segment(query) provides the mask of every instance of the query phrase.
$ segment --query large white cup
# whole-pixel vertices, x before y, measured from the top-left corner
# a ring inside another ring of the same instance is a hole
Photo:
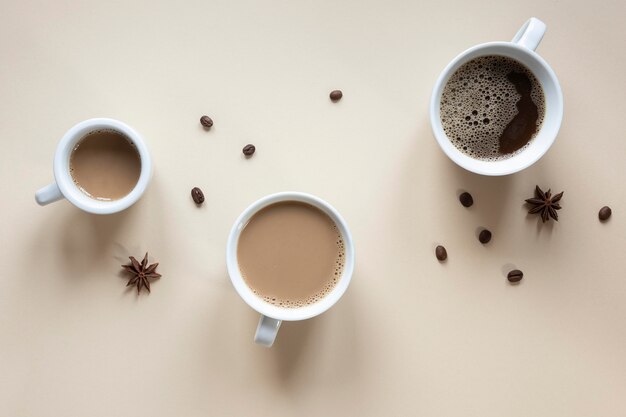
[[[255,342],[267,347],[272,347],[282,321],[294,321],[308,319],[323,313],[335,304],[342,296],[348,287],[353,273],[355,256],[352,238],[346,222],[332,206],[323,200],[312,195],[298,192],[282,192],[263,197],[248,207],[238,218],[233,225],[228,239],[226,259],[229,276],[237,292],[249,306],[261,314],[255,336]],[[276,306],[267,302],[253,292],[244,281],[239,268],[237,257],[237,249],[240,235],[242,231],[253,216],[264,207],[283,201],[295,201],[309,204],[324,212],[335,222],[344,241],[345,253],[345,260],[343,272],[334,288],[322,299],[312,304],[296,308],[287,308]]]
[[[530,18],[520,29],[511,42],[491,42],[478,45],[466,50],[450,62],[440,75],[435,85],[430,102],[430,116],[433,133],[440,147],[452,161],[469,171],[480,174],[493,176],[506,175],[520,171],[530,166],[542,157],[552,145],[556,138],[560,127],[563,115],[563,100],[561,88],[554,72],[542,57],[534,52],[542,39],[547,26],[537,18]],[[443,128],[440,116],[440,104],[442,93],[449,79],[459,67],[475,58],[489,55],[497,55],[509,57],[525,65],[536,77],[543,88],[545,99],[545,116],[540,129],[527,148],[515,155],[507,159],[496,161],[486,161],[473,158],[458,150],[447,136]]]
[[[54,157],[53,168],[55,182],[37,191],[35,197],[37,203],[43,206],[65,198],[77,207],[87,212],[97,214],[112,214],[123,210],[131,206],[143,195],[150,181],[152,170],[152,164],[149,152],[141,136],[129,126],[117,120],[106,118],[93,118],[79,123],[67,131],[58,144]],[[73,180],[70,171],[70,157],[73,150],[80,140],[90,133],[98,130],[113,130],[123,135],[133,143],[138,151],[141,163],[140,175],[137,183],[130,193],[120,199],[111,201],[101,201],[90,197],[80,190]]]

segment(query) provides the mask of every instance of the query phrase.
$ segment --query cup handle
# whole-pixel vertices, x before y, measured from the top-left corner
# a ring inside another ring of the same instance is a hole
[[[537,18],[531,17],[518,31],[512,40],[512,42],[529,49],[533,51],[537,48],[545,33],[546,29],[546,24]]]
[[[265,316],[262,315],[260,318],[255,335],[255,343],[262,345],[269,348],[273,345],[282,321]]]
[[[62,194],[60,189],[56,183],[53,183],[44,187],[37,191],[35,195],[35,199],[38,204],[42,206],[49,204],[64,198],[63,194]]]

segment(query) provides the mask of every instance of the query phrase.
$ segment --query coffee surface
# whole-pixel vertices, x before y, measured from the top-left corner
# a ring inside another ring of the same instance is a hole
[[[269,206],[256,213],[246,225],[240,235],[237,251],[239,268],[246,283],[255,293],[269,303],[283,307],[300,307],[317,302],[332,290],[341,276],[343,270],[345,254],[344,242],[336,225],[330,217],[320,210],[308,204],[297,202],[281,202]]]
[[[70,171],[75,184],[86,194],[94,199],[108,201],[120,199],[132,191],[139,179],[141,170],[141,160],[137,149],[126,136],[112,130],[99,130],[86,135],[74,148],[70,157]]]
[[[443,91],[440,106],[440,116],[445,133],[454,145],[462,152],[474,158],[484,160],[500,160],[508,158],[524,150],[540,129],[545,113],[545,102],[544,93],[540,83],[531,71],[518,61],[507,57],[494,55],[476,58],[461,66],[450,78]]]

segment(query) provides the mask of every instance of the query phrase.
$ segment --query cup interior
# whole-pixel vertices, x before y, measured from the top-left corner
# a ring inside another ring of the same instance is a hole
[[[431,98],[431,124],[435,137],[443,151],[456,163],[467,170],[484,175],[505,175],[520,171],[531,165],[542,157],[556,139],[562,119],[563,103],[561,88],[555,74],[548,64],[536,53],[524,47],[508,42],[493,42],[479,45],[469,49],[458,56],[444,69],[437,82]],[[440,105],[442,93],[449,79],[461,66],[475,58],[490,55],[498,55],[511,58],[523,64],[534,74],[543,88],[545,100],[545,113],[543,122],[539,131],[524,150],[506,159],[494,161],[486,161],[473,158],[465,154],[455,147],[444,131],[440,116]]]
[[[151,171],[151,162],[147,148],[140,135],[126,124],[112,119],[99,118],[87,120],[72,127],[63,137],[57,148],[54,163],[54,173],[56,182],[64,196],[75,205],[85,211],[97,214],[110,214],[124,210],[136,202],[142,195],[150,179]],[[121,134],[135,146],[139,154],[141,165],[141,170],[139,178],[133,189],[125,196],[119,199],[108,201],[94,199],[86,194],[76,185],[70,171],[70,159],[73,151],[77,144],[90,133],[103,130],[114,131]]]
[[[323,200],[309,194],[294,192],[283,192],[264,197],[251,205],[241,214],[232,227],[227,244],[227,266],[230,278],[236,290],[246,303],[261,314],[275,319],[288,321],[303,320],[321,314],[337,302],[346,290],[350,282],[354,267],[354,247],[350,232],[345,221],[335,209]],[[240,234],[252,217],[260,210],[274,203],[292,201],[307,203],[319,209],[331,218],[335,223],[343,239],[345,247],[345,261],[342,273],[333,289],[317,302],[300,307],[280,307],[267,302],[253,292],[243,279],[239,267],[237,256],[237,251]]]

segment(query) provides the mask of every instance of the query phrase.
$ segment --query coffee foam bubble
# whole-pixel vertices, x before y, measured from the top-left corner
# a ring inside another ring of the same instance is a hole
[[[440,117],[444,131],[456,148],[473,158],[491,161],[506,159],[524,150],[528,144],[515,152],[508,154],[499,154],[499,139],[506,127],[518,112],[516,105],[521,96],[506,76],[511,72],[525,73],[528,77],[532,85],[531,97],[538,109],[537,132],[541,126],[545,113],[545,103],[544,94],[540,84],[532,72],[516,60],[502,56],[486,56],[474,59],[460,67],[449,79],[442,94],[440,108]]]

